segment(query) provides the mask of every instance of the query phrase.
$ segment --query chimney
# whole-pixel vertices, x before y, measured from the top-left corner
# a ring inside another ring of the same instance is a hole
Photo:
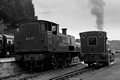
[[[67,29],[68,28],[62,28],[62,34],[67,35],[67,31],[66,33]]]

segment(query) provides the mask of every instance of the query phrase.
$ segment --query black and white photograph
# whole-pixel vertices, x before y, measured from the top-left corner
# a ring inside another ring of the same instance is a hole
[[[0,0],[0,80],[120,80],[120,35],[119,37],[120,31],[120,0]]]

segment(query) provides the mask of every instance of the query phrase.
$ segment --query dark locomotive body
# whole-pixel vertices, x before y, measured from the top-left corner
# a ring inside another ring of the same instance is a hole
[[[15,35],[15,45],[16,61],[21,61],[25,62],[26,65],[31,65],[31,63],[36,67],[42,67],[42,68],[47,65],[52,65],[54,69],[55,68],[57,68],[59,64],[60,65],[64,66],[68,64],[69,65],[73,57],[77,56],[79,55],[79,51],[76,51],[75,42],[75,37],[70,35],[67,35],[66,33],[66,29],[63,29],[63,33],[59,33],[59,25],[55,23],[43,20],[37,20],[33,21],[28,21],[20,23],[20,32],[16,34]]]
[[[106,32],[102,31],[86,31],[88,32],[84,32],[80,33],[81,46],[81,50],[80,59],[84,61],[84,63],[85,63],[89,65],[93,65],[95,63],[100,63],[109,65],[113,60],[114,62],[114,53],[111,51],[110,46],[107,41],[107,37]]]

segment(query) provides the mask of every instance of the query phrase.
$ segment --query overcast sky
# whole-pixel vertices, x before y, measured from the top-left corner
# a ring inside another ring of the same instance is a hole
[[[93,7],[94,3],[90,3],[90,0],[38,0],[33,0],[33,2],[35,9],[35,13],[38,17],[39,20],[46,20],[58,23],[60,26],[60,31],[61,33],[61,28],[67,28],[67,34],[73,35],[77,38],[79,38],[79,33],[81,32],[93,30],[98,30],[97,27],[96,20],[96,16],[94,15],[92,15],[91,11]],[[102,14],[101,14],[103,18],[102,26],[103,31],[106,31],[108,35],[108,39],[111,40],[120,40],[120,0],[100,0],[98,1],[103,1],[104,4],[102,5],[103,10]],[[95,9],[99,9],[100,8],[93,8]],[[97,1],[95,0],[91,0],[92,1]],[[102,9],[100,9],[100,12],[101,12]]]

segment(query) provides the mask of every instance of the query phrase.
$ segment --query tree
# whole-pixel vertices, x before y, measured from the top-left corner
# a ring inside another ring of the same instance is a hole
[[[32,1],[33,0],[0,0],[0,21],[3,20],[4,24],[8,26],[9,27],[15,27],[18,25],[16,24],[22,21],[30,20],[34,20],[35,18],[35,14],[34,7]]]
[[[0,34],[5,33],[3,32],[7,29],[7,25],[6,27],[1,19],[0,24]]]

